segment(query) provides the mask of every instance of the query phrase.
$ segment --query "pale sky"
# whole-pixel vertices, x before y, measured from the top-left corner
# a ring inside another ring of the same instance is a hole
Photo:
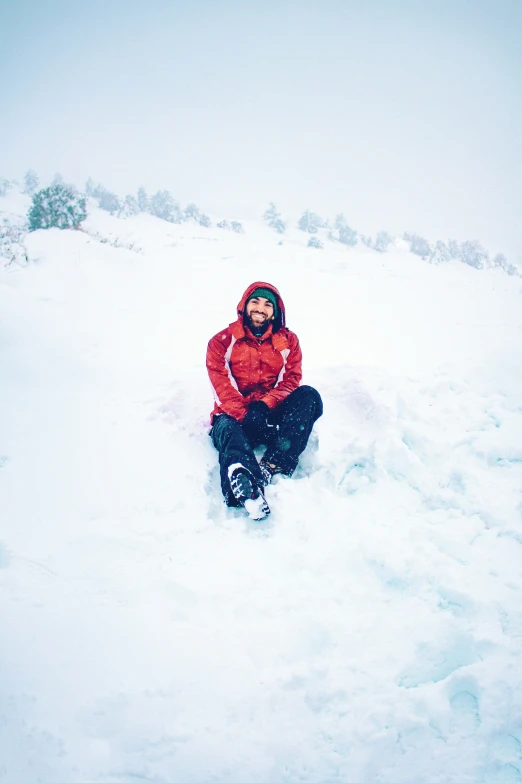
[[[0,0],[0,176],[21,178],[28,168],[34,168],[45,183],[58,171],[80,187],[89,175],[123,196],[143,184],[150,190],[168,188],[183,205],[194,200],[204,211],[238,219],[259,216],[272,199],[287,217],[307,208],[331,217],[341,210],[355,229],[364,233],[415,231],[431,239],[479,239],[491,252],[504,251],[513,260],[522,261],[522,0],[344,0],[298,1],[134,0]]]

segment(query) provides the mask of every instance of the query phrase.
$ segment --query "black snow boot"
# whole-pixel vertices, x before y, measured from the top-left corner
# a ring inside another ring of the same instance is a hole
[[[252,475],[242,464],[234,464],[229,467],[228,472],[229,481],[231,490],[238,504],[244,507],[251,518],[258,521],[267,517],[270,513],[270,509],[268,505],[261,489],[257,484]]]
[[[286,471],[279,466],[269,463],[264,457],[259,464],[261,473],[263,477],[263,484],[265,487],[271,483],[273,478],[277,474],[281,474],[287,477],[291,477],[293,471]]]

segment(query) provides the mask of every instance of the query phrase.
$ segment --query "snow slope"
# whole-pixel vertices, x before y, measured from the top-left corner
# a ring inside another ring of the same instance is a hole
[[[245,236],[188,225],[173,226],[146,215],[123,221],[94,210],[83,232],[40,231],[28,237],[29,266],[3,268],[0,274],[0,672],[0,780],[4,783],[303,783],[512,783],[522,780],[522,281],[492,270],[482,272],[456,264],[435,267],[400,251],[384,255],[330,245],[323,251],[308,249],[300,231],[281,238],[261,225],[247,224]],[[207,436],[211,394],[204,368],[206,341],[235,317],[235,306],[245,286],[257,278],[272,281],[284,293],[289,325],[301,338],[306,382],[319,388],[326,407],[295,477],[266,490],[273,512],[267,523],[254,523],[221,503],[216,455]],[[22,207],[5,198],[0,208],[9,213]]]

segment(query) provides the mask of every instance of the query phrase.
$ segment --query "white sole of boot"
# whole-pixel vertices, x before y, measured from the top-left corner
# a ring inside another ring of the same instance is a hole
[[[266,500],[260,495],[257,499],[247,499],[244,504],[244,508],[248,513],[250,518],[256,521],[264,520],[270,513]]]

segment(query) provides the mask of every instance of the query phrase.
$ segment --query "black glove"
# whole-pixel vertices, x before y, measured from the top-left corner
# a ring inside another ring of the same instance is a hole
[[[260,400],[250,403],[247,413],[242,422],[245,432],[249,438],[262,435],[266,429],[269,410],[270,410],[267,404]]]

